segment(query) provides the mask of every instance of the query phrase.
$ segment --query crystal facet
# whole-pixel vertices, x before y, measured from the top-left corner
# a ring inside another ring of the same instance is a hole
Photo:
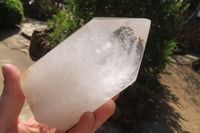
[[[95,18],[77,31],[42,58],[28,69],[22,76],[22,80],[21,84],[26,98],[37,121],[62,130],[67,130],[77,123],[82,114],[87,111],[93,111],[134,82],[137,76],[141,62],[148,34],[150,26],[150,20],[146,19],[120,18]]]

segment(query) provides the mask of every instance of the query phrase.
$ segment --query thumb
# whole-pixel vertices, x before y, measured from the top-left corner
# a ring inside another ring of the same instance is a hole
[[[25,98],[20,87],[20,71],[14,66],[10,64],[6,64],[2,66],[2,70],[4,78],[4,86],[3,93],[0,99],[0,129],[3,128],[6,130],[17,124],[18,117],[23,106]]]

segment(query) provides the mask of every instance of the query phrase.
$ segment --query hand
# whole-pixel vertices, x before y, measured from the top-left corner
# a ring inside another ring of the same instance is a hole
[[[18,121],[18,117],[20,113],[24,103],[25,98],[22,92],[20,85],[20,71],[14,66],[10,64],[4,64],[2,68],[3,75],[5,80],[4,83],[4,87],[2,95],[0,99],[0,133],[64,133],[64,132],[48,126],[37,122],[34,118],[28,121],[23,123]],[[116,96],[114,99],[109,101],[94,112],[85,112],[81,117],[78,123],[74,127],[67,131],[65,132],[70,133],[92,133],[108,119],[114,112],[115,108],[115,104],[113,100],[117,98]]]

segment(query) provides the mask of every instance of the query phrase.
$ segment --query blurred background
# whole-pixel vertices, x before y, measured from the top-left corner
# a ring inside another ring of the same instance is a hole
[[[198,0],[113,0],[18,0],[0,0],[0,63],[1,67],[5,63],[11,63],[17,66],[23,72],[32,64],[39,59],[65,39],[75,31],[94,17],[120,17],[147,18],[152,21],[150,32],[148,39],[144,56],[137,81],[132,85],[122,92],[116,102],[117,108],[115,113],[104,125],[100,127],[97,133],[182,133],[199,133],[200,129],[200,36],[200,1]],[[20,117],[20,121],[25,121],[33,116],[26,102]],[[0,73],[0,94],[3,87],[3,77]]]

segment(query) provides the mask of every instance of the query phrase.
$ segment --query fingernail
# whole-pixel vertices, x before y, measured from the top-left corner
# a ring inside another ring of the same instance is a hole
[[[5,79],[6,77],[5,78],[6,75],[6,71],[4,70],[8,67],[10,67],[10,64],[3,64],[2,67],[2,73]]]

